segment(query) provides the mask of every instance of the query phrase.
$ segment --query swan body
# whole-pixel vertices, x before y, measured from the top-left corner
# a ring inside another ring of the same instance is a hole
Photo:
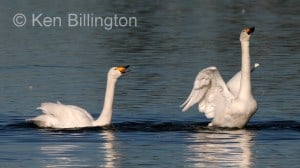
[[[209,126],[225,127],[234,128],[243,128],[247,123],[251,117],[257,110],[257,103],[252,94],[251,85],[251,70],[250,61],[249,44],[251,33],[255,32],[254,31],[254,27],[252,28],[247,28],[243,30],[240,35],[240,39],[242,51],[242,60],[241,71],[234,75],[232,79],[229,80],[227,84],[224,81],[219,72],[217,68],[212,66],[204,69],[199,72],[195,79],[193,88],[189,96],[186,100],[181,106],[183,108],[182,111],[186,111],[195,104],[198,103],[198,108],[200,112],[204,112],[207,118],[212,118],[212,120],[209,124]],[[252,69],[252,71],[260,65],[256,64]]]
[[[59,102],[55,103],[47,102],[40,104],[42,105],[36,109],[42,110],[44,114],[27,120],[29,122],[31,122],[40,127],[57,128],[74,128],[87,127],[102,126],[110,124],[112,119],[113,103],[115,86],[118,78],[127,71],[128,66],[121,66],[117,67],[113,67],[108,71],[107,78],[107,83],[104,104],[103,109],[98,119],[94,120],[92,116],[85,110],[79,107],[72,105],[66,105]]]

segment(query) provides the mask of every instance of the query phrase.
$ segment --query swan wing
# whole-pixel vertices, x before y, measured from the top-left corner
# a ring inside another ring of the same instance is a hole
[[[227,83],[228,84],[226,84],[229,90],[235,97],[237,96],[240,89],[241,73],[241,71],[237,72]]]
[[[241,71],[238,72],[228,81],[226,85],[227,85],[227,87],[229,90],[234,96],[235,97],[237,96],[240,89],[241,75]],[[251,68],[251,72],[253,72],[256,68],[260,66],[260,64],[259,63],[255,63]]]
[[[39,125],[44,125],[44,127],[64,128],[73,127],[78,127],[91,126],[93,119],[91,115],[85,110],[79,107],[72,105],[66,105],[59,102],[57,103],[46,102],[41,104],[42,105],[36,109],[41,109],[44,114],[29,120],[38,124]]]
[[[183,108],[182,111],[186,111],[195,104],[199,102],[199,104],[198,108],[200,112],[204,112],[206,117],[209,118],[213,118],[216,114],[221,112],[233,99],[233,95],[231,94],[227,88],[225,83],[216,67],[208,67],[199,72],[195,79],[193,88],[190,94],[186,100],[181,106]]]

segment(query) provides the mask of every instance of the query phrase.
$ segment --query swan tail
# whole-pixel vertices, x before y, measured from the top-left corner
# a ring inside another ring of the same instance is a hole
[[[33,118],[29,118],[31,119],[26,120],[26,122],[34,124],[38,126],[39,127],[45,128],[49,128],[54,126],[57,124],[54,124],[59,122],[54,118],[50,116],[46,115],[41,115]]]

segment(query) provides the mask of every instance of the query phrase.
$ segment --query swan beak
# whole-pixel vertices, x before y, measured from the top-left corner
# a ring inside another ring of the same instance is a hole
[[[125,65],[127,66],[118,66],[117,69],[118,70],[123,74],[127,72],[128,72],[129,65]]]
[[[256,27],[252,27],[250,28],[246,28],[246,31],[248,35],[249,35],[254,32],[255,28]]]

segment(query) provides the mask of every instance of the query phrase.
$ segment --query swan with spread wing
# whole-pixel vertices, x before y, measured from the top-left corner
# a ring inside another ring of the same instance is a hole
[[[77,106],[73,105],[66,105],[59,102],[55,103],[48,102],[42,103],[40,107],[38,107],[44,114],[38,116],[27,120],[29,122],[33,123],[39,127],[60,128],[72,128],[89,127],[102,126],[110,124],[112,119],[113,104],[115,87],[117,82],[118,78],[128,71],[129,64],[128,66],[123,66],[113,67],[108,71],[106,89],[104,103],[102,111],[98,119],[94,120],[92,116],[85,110]]]
[[[198,108],[200,112],[204,112],[207,118],[213,118],[209,125],[210,126],[234,128],[243,128],[247,123],[252,116],[257,110],[257,103],[252,94],[251,83],[251,71],[255,69],[259,64],[257,64],[251,69],[249,47],[250,35],[254,32],[254,27],[243,29],[240,35],[241,49],[242,54],[241,55],[242,59],[241,64],[241,71],[239,72],[226,84],[220,74],[217,68],[212,66],[204,69],[199,72],[195,79],[193,88],[189,96],[186,100],[181,106],[183,108],[182,111],[186,111],[198,102]]]

